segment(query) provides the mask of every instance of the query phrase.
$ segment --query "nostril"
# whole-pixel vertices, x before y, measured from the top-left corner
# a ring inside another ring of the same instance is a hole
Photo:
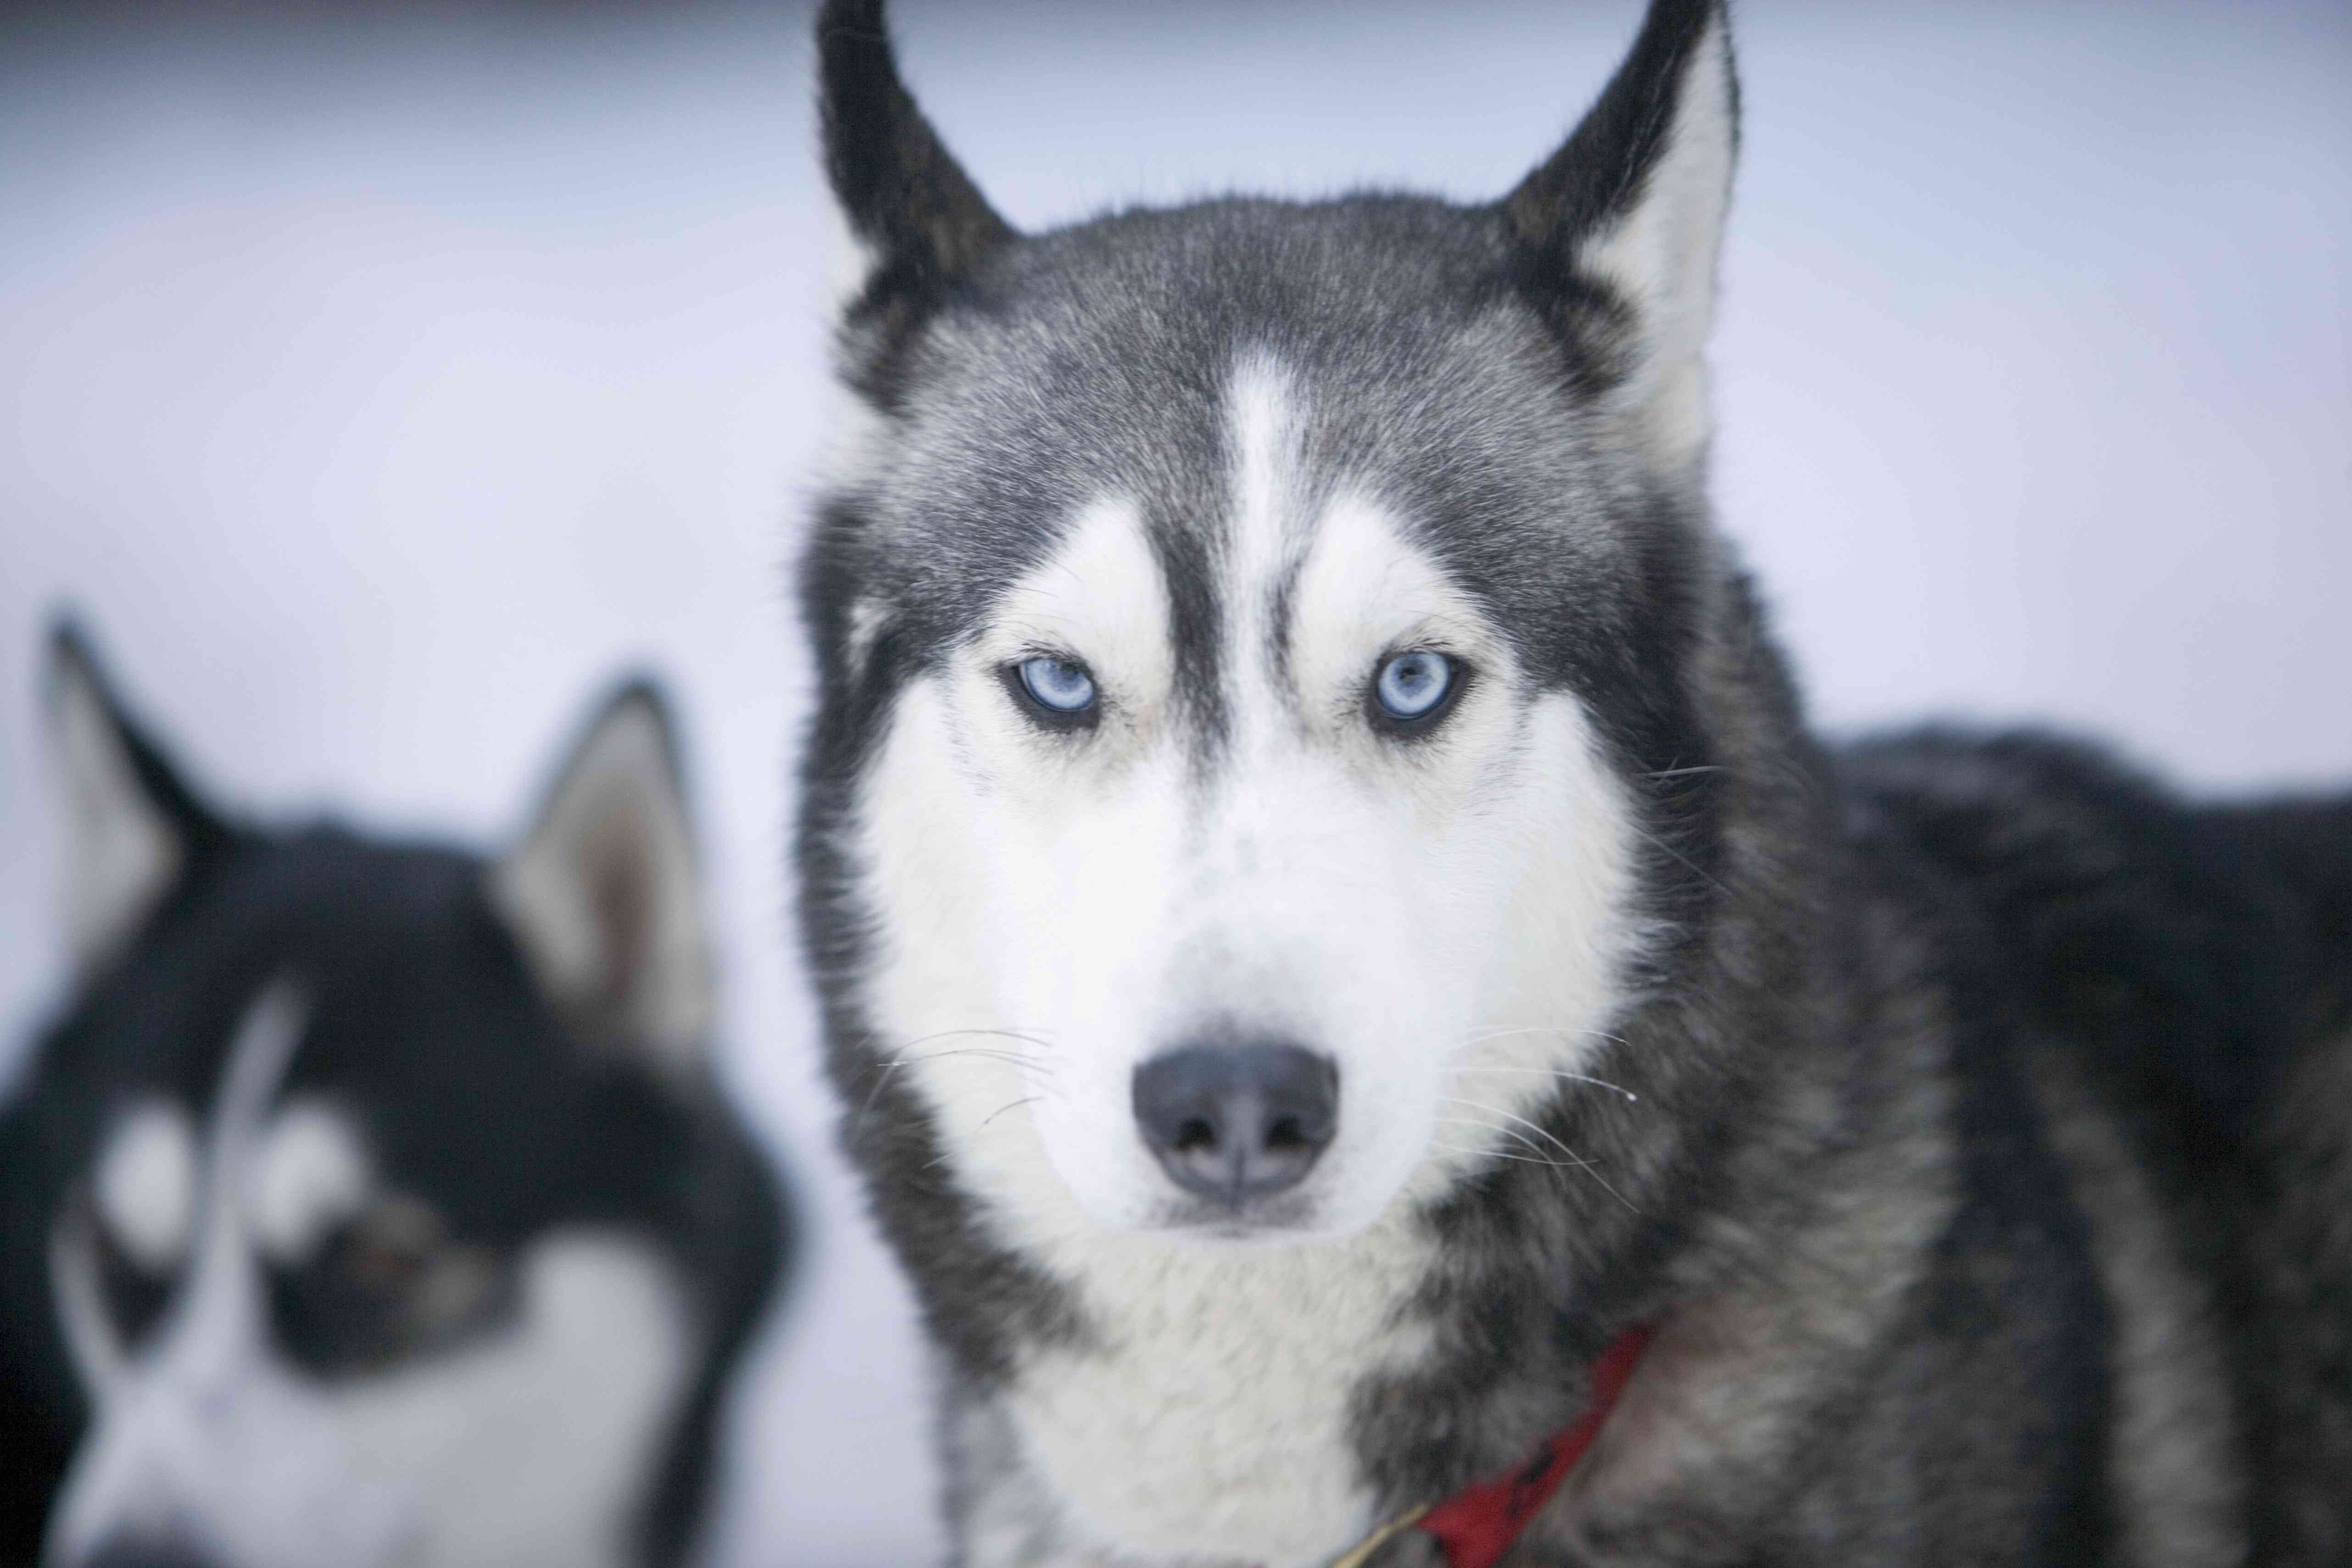
[[[1234,1205],[1286,1189],[1301,1181],[1336,1132],[1338,1074],[1330,1059],[1295,1046],[1202,1044],[1177,1047],[1140,1066],[1133,1076],[1132,1097],[1139,1131],[1166,1173],[1182,1188]]]

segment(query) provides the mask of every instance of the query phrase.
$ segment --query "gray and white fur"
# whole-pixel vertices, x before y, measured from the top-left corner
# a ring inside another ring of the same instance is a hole
[[[1623,66],[1570,139],[1503,199],[1478,205],[1376,192],[1312,205],[1233,197],[1016,235],[953,161],[899,80],[877,0],[835,0],[817,21],[826,163],[863,265],[839,337],[855,412],[802,574],[822,698],[802,777],[801,906],[850,1149],[919,1298],[937,1354],[954,1562],[968,1565],[1319,1564],[1405,1509],[1512,1468],[1583,1407],[1589,1362],[1632,1324],[1658,1333],[1598,1445],[1508,1558],[1514,1563],[2325,1563],[2352,1537],[2330,1468],[2347,1450],[2347,1103],[2352,805],[2198,810],[2060,742],[1927,736],[1840,756],[1815,741],[1752,588],[1706,508],[1706,342],[1738,129],[1727,19],[1717,0],[1655,0]],[[2215,926],[2242,907],[2267,921],[2257,938]]]

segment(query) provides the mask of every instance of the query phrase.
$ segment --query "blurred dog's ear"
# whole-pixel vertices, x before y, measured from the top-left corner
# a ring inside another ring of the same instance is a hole
[[[45,747],[59,808],[62,915],[76,969],[87,974],[121,950],[199,856],[226,836],[219,822],[197,802],[155,744],[132,722],[109,681],[87,636],[70,616],[53,622],[43,679]]]
[[[492,868],[488,885],[492,902],[509,921],[545,993],[568,1023],[594,1043],[643,1052],[666,1068],[692,1070],[703,1058],[714,1007],[700,886],[668,708],[656,686],[639,680],[624,687],[598,710],[559,771],[522,842]]]
[[[1664,469],[1684,469],[1703,452],[1710,425],[1703,353],[1713,317],[1719,250],[1738,142],[1738,92],[1723,0],[1654,0],[1629,56],[1568,142],[1500,204],[1520,248],[1526,290],[1572,346],[1593,355],[1608,395],[1632,414],[1638,437]]]
[[[993,210],[946,149],[900,80],[881,0],[826,0],[816,22],[822,136],[827,172],[835,195],[862,253],[863,288],[849,307],[849,326],[887,345],[921,317],[945,289],[1016,234]]]

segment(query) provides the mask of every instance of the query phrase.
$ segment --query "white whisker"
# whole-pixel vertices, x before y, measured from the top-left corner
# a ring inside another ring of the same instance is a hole
[[[1035,1102],[1045,1098],[1041,1093],[1016,1100],[992,1112],[979,1123],[979,1128],[983,1129],[1003,1114],[1024,1105]]]
[[[1055,1069],[1047,1058],[1053,1049],[1047,1042],[1024,1032],[994,1027],[973,1027],[940,1030],[907,1042],[880,1064],[873,1085],[851,1123],[851,1133],[858,1131],[893,1073],[905,1064],[964,1056],[1013,1066],[1026,1078],[1036,1073],[1050,1078]],[[915,1047],[941,1039],[972,1036],[1013,1040],[1038,1047],[1034,1052],[988,1047],[968,1046],[919,1053]]]
[[[1509,1137],[1536,1152],[1529,1155],[1512,1155],[1499,1150],[1491,1149],[1474,1152],[1493,1154],[1496,1157],[1512,1159],[1549,1165],[1558,1168],[1591,1169],[1592,1162],[1581,1159],[1559,1160],[1543,1153],[1540,1147],[1525,1134],[1510,1128],[1466,1118],[1437,1118],[1438,1124],[1472,1127]]]
[[[1620,1094],[1630,1102],[1638,1101],[1638,1094],[1622,1086],[1589,1076],[1560,1069],[1506,1067],[1464,1067],[1456,1070],[1471,1074],[1511,1074],[1540,1076],[1600,1087]]]
[[[1538,1135],[1560,1151],[1568,1162],[1583,1169],[1611,1194],[1630,1210],[1638,1213],[1637,1209],[1600,1175],[1593,1163],[1578,1154],[1558,1137],[1528,1119],[1501,1109],[1454,1097],[1439,1097],[1443,1101],[1501,1116]],[[1495,1131],[1508,1131],[1497,1126]]]
[[[1729,890],[1721,881],[1696,864],[1664,838],[1634,825],[1632,829],[1635,835],[1667,855],[1719,892],[1728,897]]]

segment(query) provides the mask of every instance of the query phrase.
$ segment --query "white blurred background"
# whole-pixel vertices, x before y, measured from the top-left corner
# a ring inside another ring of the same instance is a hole
[[[833,1567],[926,1560],[937,1540],[912,1314],[835,1154],[785,915],[785,782],[807,688],[786,585],[823,421],[828,221],[814,160],[805,8],[364,3],[334,9],[0,11],[0,1072],[62,983],[32,698],[40,626],[54,605],[81,605],[128,687],[215,794],[271,817],[333,812],[493,842],[510,830],[588,692],[624,664],[657,668],[681,695],[725,947],[730,1078],[788,1152],[815,1228],[805,1274],[740,1397],[719,1560]],[[2088,726],[2201,790],[2352,779],[2352,6],[2332,4],[1746,1],[1737,15],[1748,117],[1717,335],[1720,515],[1761,572],[1824,723],[1844,730],[1926,712]],[[904,0],[901,58],[926,108],[1003,213],[1023,226],[1236,186],[1313,195],[1367,182],[1498,195],[1562,135],[1632,36],[1639,4],[984,4]]]

